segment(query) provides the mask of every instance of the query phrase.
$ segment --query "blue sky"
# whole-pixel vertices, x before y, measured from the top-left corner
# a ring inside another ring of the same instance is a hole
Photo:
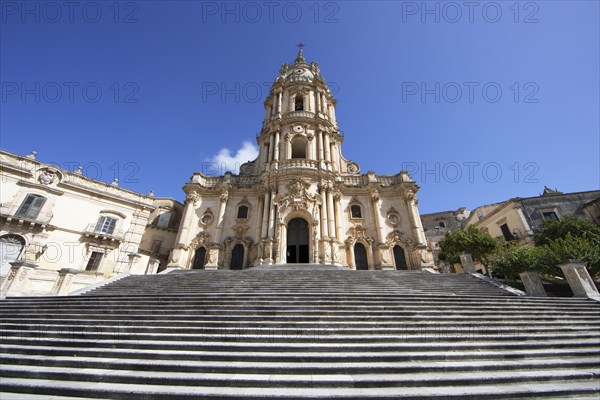
[[[567,192],[599,189],[600,183],[599,63],[600,14],[598,1],[474,2],[399,1],[273,2],[130,1],[26,2],[1,0],[0,49],[0,148],[22,155],[37,150],[39,159],[71,170],[82,164],[87,175],[109,182],[118,177],[123,188],[183,200],[181,188],[194,171],[214,171],[212,160],[247,158],[254,150],[246,142],[254,144],[264,116],[263,102],[281,64],[294,60],[297,42],[305,43],[305,58],[318,62],[338,101],[337,117],[345,138],[343,155],[361,164],[361,170],[390,175],[407,168],[419,184],[420,211],[424,213],[490,204],[510,198],[540,195],[545,185]]]

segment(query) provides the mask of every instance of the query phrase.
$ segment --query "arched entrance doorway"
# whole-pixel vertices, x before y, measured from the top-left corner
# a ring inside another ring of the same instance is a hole
[[[25,240],[20,236],[11,234],[8,234],[0,237],[0,275],[2,276],[6,275],[9,271],[11,267],[10,263],[16,261],[20,255],[23,248],[25,244]]]
[[[206,263],[206,251],[205,247],[200,247],[196,250],[195,254],[192,269],[204,269],[204,267]]]
[[[366,249],[362,243],[357,242],[354,246],[354,253],[355,265],[357,270],[368,270],[368,261]]]
[[[287,240],[286,263],[309,263],[309,227],[307,221],[301,218],[295,218],[288,223],[287,232]]]
[[[396,244],[393,248],[394,261],[395,263],[396,270],[407,270],[408,268],[405,256],[405,253],[402,247]]]
[[[238,244],[232,249],[230,268],[232,270],[239,270],[243,269],[244,257],[244,247],[242,244]]]

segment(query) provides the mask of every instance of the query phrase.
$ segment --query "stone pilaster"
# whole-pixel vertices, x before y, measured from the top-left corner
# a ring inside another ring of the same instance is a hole
[[[20,295],[25,293],[27,289],[30,277],[39,264],[27,261],[18,260],[11,263],[11,268],[2,287],[2,292],[7,295]]]
[[[159,260],[155,258],[150,258],[146,269],[145,274],[150,275],[152,274],[156,274],[158,271],[160,260]]]
[[[535,297],[547,297],[547,294],[544,288],[541,280],[537,271],[526,271],[519,274],[528,295]]]
[[[467,253],[463,253],[459,255],[461,263],[463,270],[464,273],[475,273],[476,271],[472,258],[471,254]]]
[[[58,271],[59,276],[58,276],[54,286],[51,293],[60,295],[63,294],[68,294],[71,290],[71,286],[76,275],[82,271],[68,268],[63,268]]]
[[[600,295],[595,285],[586,268],[584,263],[577,260],[568,260],[570,261],[559,265],[563,272],[574,294],[574,297],[579,297],[590,298],[600,300]]]

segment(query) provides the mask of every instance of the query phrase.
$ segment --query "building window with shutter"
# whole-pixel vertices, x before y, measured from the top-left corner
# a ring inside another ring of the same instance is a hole
[[[90,257],[86,266],[86,271],[95,272],[97,271],[99,267],[103,257],[103,253],[95,251],[92,251]]]
[[[96,225],[95,229],[95,233],[97,233],[109,235],[113,234],[116,226],[117,219],[111,217],[105,216],[100,216]]]
[[[510,241],[515,239],[508,226],[505,222],[504,224],[500,225],[500,228],[504,237],[506,241]]]
[[[28,219],[36,219],[40,213],[41,209],[46,201],[46,198],[42,196],[34,194],[29,194],[25,199],[17,211],[15,216]]]
[[[154,253],[160,253],[160,251],[162,244],[162,240],[153,240],[151,248],[151,252]]]
[[[546,212],[542,212],[542,213],[544,220],[548,220],[558,222],[559,220],[559,219],[556,212],[552,211],[548,211]]]
[[[159,215],[157,223],[157,227],[162,228],[167,228],[169,225],[171,217],[171,213],[169,212],[164,212]]]

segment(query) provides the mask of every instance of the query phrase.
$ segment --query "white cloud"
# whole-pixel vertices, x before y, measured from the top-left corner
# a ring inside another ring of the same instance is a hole
[[[231,171],[237,174],[241,165],[246,162],[254,160],[258,155],[258,149],[254,144],[249,141],[244,141],[239,149],[235,153],[233,156],[231,150],[227,148],[223,148],[214,156],[208,159],[209,165],[207,167],[205,172],[211,175],[221,175],[227,171]]]

